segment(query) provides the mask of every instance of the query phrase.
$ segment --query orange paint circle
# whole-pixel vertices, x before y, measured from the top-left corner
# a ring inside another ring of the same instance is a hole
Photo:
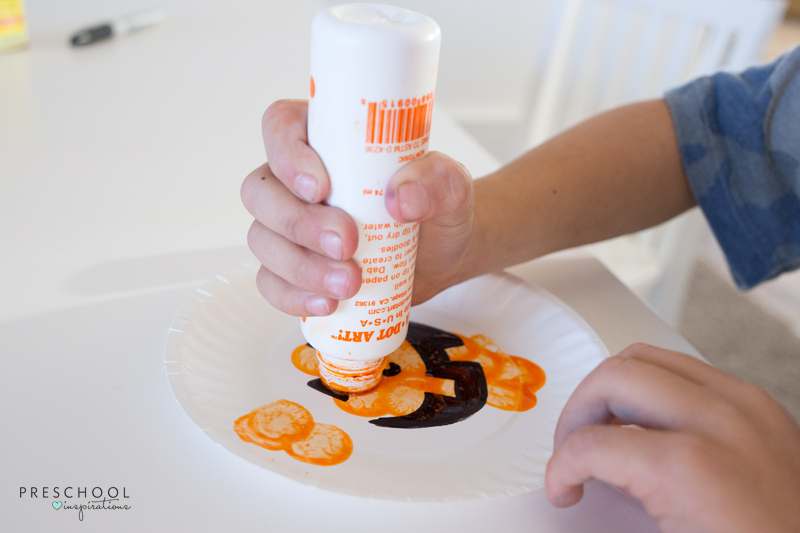
[[[314,348],[306,345],[301,345],[294,350],[291,357],[292,362],[295,367],[302,372],[314,376],[319,376],[317,352]]]
[[[316,424],[309,436],[302,440],[293,443],[284,451],[299,461],[321,466],[330,466],[344,462],[349,458],[353,450],[353,443],[348,434],[336,426],[325,424]]]
[[[278,400],[254,410],[250,415],[251,419],[248,423],[248,428],[258,437],[267,442],[285,444],[305,437],[310,434],[314,426],[314,421],[310,412],[302,406],[287,400]]]
[[[315,82],[313,76],[311,76],[310,79],[310,95],[312,99],[315,95]]]
[[[279,450],[283,449],[284,444],[276,440],[267,438],[259,434],[252,424],[252,413],[249,413],[237,419],[234,424],[234,430],[242,440],[265,448],[271,450]]]

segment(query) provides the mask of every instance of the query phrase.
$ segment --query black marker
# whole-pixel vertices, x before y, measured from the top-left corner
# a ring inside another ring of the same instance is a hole
[[[115,36],[123,35],[162,22],[166,17],[166,12],[162,9],[154,9],[134,14],[116,20],[103,23],[79,31],[74,34],[71,39],[72,46],[82,46]]]

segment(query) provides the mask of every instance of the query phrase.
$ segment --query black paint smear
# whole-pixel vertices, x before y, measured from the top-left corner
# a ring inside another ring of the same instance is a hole
[[[341,401],[346,402],[349,400],[349,395],[337,392],[330,389],[325,386],[321,379],[317,378],[308,382],[307,384],[309,387]]]
[[[411,321],[406,339],[419,354],[426,366],[426,375],[437,378],[454,380],[455,398],[439,394],[425,393],[425,398],[421,406],[414,412],[400,417],[387,417],[371,420],[370,423],[380,427],[411,429],[442,426],[457,423],[475,414],[487,403],[488,391],[485,378],[481,364],[473,362],[452,362],[446,352],[447,348],[463,346],[463,341],[453,334]]]
[[[445,349],[464,345],[463,341],[455,335],[429,326],[410,322],[407,339],[426,365],[426,375],[443,379],[453,380],[455,397],[426,392],[423,402],[417,410],[407,415],[399,417],[387,417],[370,420],[371,424],[382,427],[413,429],[450,425],[464,420],[479,411],[487,403],[488,391],[482,367],[478,362],[452,362]],[[328,389],[320,379],[315,379],[308,382],[308,386],[322,393],[344,402],[349,401],[349,395]],[[389,367],[382,372],[387,377],[398,375],[403,369],[395,363],[390,363]]]
[[[391,362],[388,368],[384,369],[382,373],[384,377],[391,377],[399,374],[403,370],[397,363]]]

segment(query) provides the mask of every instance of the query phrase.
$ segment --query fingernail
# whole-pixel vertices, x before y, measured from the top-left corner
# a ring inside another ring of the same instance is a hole
[[[318,316],[325,316],[329,314],[330,310],[327,302],[327,298],[322,297],[318,296],[309,296],[306,301],[306,308],[309,313]]]
[[[321,247],[326,254],[331,258],[338,261],[341,261],[343,256],[342,247],[342,240],[336,233],[327,231],[321,235]]]
[[[423,217],[428,211],[429,207],[429,203],[427,195],[425,191],[419,183],[411,181],[402,184],[397,190],[398,205],[400,213],[405,221],[415,221]]]
[[[300,197],[307,202],[313,202],[316,196],[317,188],[317,183],[315,178],[305,175],[300,175],[295,179],[294,184],[295,190]]]
[[[325,280],[325,285],[332,295],[333,295],[337,298],[341,299],[345,298],[349,288],[349,278],[347,272],[340,270],[335,270],[326,275]]]

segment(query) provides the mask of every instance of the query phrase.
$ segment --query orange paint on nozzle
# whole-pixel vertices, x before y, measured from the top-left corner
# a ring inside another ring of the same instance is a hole
[[[429,17],[404,9],[380,4],[345,4],[328,8],[317,14],[312,23],[308,128],[308,142],[321,158],[330,177],[331,191],[326,203],[346,211],[358,226],[359,242],[353,258],[361,269],[362,285],[355,297],[340,302],[336,311],[327,317],[307,317],[300,325],[305,338],[319,353],[321,379],[329,388],[343,392],[362,392],[377,386],[381,379],[385,357],[396,350],[405,339],[408,329],[419,223],[397,223],[385,208],[385,192],[393,176],[403,165],[427,154],[441,37],[439,26]]]
[[[386,363],[386,357],[375,360],[358,361],[344,360],[327,357],[317,351],[317,356],[319,363],[318,369],[321,380],[329,389],[347,393],[358,393],[367,391],[375,387],[380,383]]]

